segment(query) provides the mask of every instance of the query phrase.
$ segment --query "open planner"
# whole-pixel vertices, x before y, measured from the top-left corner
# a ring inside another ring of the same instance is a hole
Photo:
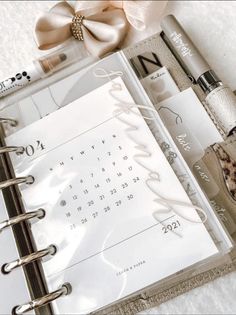
[[[21,284],[13,288],[14,296],[10,305],[0,306],[0,312],[19,314],[27,312],[42,314],[86,314],[99,311],[107,313],[120,302],[125,303],[155,288],[164,288],[167,283],[179,283],[186,273],[192,275],[198,270],[209,269],[209,264],[226,256],[232,248],[232,241],[190,171],[145,91],[128,62],[122,51],[96,62],[92,62],[82,69],[74,67],[69,75],[61,73],[61,77],[45,79],[18,93],[14,101],[2,110],[2,152],[8,152],[2,155],[2,202],[9,211],[1,210],[0,241],[2,255],[1,259],[0,294],[7,298],[5,282],[15,279]],[[8,246],[12,248],[14,242],[14,255],[8,252]],[[12,195],[14,203],[10,201]]]

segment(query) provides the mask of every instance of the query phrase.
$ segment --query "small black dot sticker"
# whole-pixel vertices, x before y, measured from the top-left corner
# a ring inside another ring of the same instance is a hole
[[[60,205],[60,206],[64,207],[62,206],[66,206],[66,201],[65,200],[61,200]]]

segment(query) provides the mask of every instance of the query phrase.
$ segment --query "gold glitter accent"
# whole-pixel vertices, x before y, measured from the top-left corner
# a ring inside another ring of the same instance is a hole
[[[84,16],[80,15],[81,14],[76,13],[73,18],[72,21],[71,27],[72,35],[75,37],[73,38],[80,40],[78,41],[82,41],[84,40],[83,36],[82,27]]]

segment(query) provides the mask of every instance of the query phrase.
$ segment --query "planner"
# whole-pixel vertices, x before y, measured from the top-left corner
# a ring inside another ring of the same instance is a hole
[[[58,252],[43,265],[49,288],[57,288],[63,280],[72,284],[73,290],[70,297],[55,301],[57,313],[74,313],[84,314],[101,308],[198,262],[217,253],[218,251],[191,202],[174,174],[137,108],[132,108],[130,104],[134,103],[121,78],[119,77],[70,104],[66,107],[6,138],[6,145],[24,146],[25,150],[22,155],[11,154],[16,177],[22,177],[34,173],[34,183],[21,185],[21,191],[25,207],[31,211],[42,207],[46,213],[45,218],[31,226],[38,251],[54,243]],[[173,246],[176,254],[174,264],[166,264],[172,259]],[[115,97],[110,94],[114,87],[119,86]],[[198,251],[198,241],[205,245]],[[106,283],[112,283],[111,289]],[[121,103],[117,105],[117,97]],[[60,132],[62,124],[64,132]]]
[[[21,314],[34,311],[38,314],[88,314],[92,312],[109,312],[109,307],[144,294],[153,288],[161,288],[170,282],[178,283],[189,272],[193,273],[230,253],[233,243],[187,166],[146,93],[122,52],[118,52],[69,75],[56,81],[46,81],[45,86],[33,85],[27,96],[16,96],[16,101],[2,111],[2,159],[5,175],[0,184],[4,194],[9,190],[14,197],[16,211],[8,203],[8,215],[1,228],[2,234],[9,232],[5,231],[11,224],[16,240],[16,257],[6,257],[1,263],[2,278],[14,277],[23,266],[22,285],[26,294],[13,301],[8,313]],[[56,100],[58,106],[45,107],[47,97]],[[37,102],[37,112],[32,105],[32,99]],[[25,233],[21,237],[17,228]],[[24,237],[24,243],[18,241]]]

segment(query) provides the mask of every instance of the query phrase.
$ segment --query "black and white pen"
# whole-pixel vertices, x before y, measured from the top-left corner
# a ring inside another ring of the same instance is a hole
[[[34,60],[32,64],[26,67],[12,76],[0,81],[0,98],[4,97],[42,78],[46,77],[63,68],[79,60],[88,56],[87,52],[83,46],[78,44],[70,44],[70,45],[55,51],[40,58],[36,60]]]

